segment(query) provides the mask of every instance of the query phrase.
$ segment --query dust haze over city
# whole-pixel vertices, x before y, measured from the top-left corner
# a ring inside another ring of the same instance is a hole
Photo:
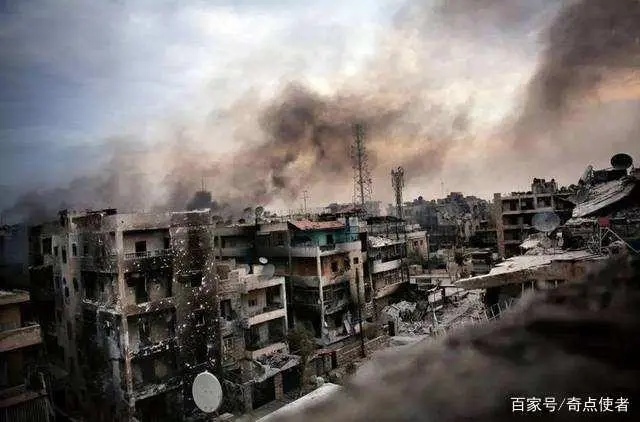
[[[203,176],[216,201],[290,208],[300,207],[302,190],[309,190],[314,205],[351,200],[352,188],[350,149],[353,122],[364,122],[374,184],[374,197],[390,202],[392,195],[388,174],[392,167],[405,166],[408,195],[428,198],[446,191],[473,192],[484,197],[525,185],[532,174],[547,174],[566,184],[574,183],[585,165],[620,150],[637,153],[637,79],[631,69],[637,60],[637,2],[626,0],[604,8],[599,2],[515,1],[484,1],[480,3],[462,1],[370,2],[346,7],[283,5],[279,3],[169,2],[108,2],[101,6],[69,2],[45,9],[33,4],[5,5],[2,40],[3,62],[3,205],[7,218],[68,206],[79,208],[109,206],[132,210],[181,209],[201,184]],[[33,109],[41,122],[30,123],[27,113]],[[80,121],[86,112],[94,127]],[[626,29],[613,33],[613,24]]]

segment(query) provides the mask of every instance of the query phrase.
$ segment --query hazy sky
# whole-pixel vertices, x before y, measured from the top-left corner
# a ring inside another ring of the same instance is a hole
[[[321,93],[328,93],[348,79],[352,86],[379,52],[382,41],[389,43],[388,30],[402,1],[393,0],[259,1],[133,0],[92,1],[88,0],[32,1],[0,1],[0,207],[8,206],[22,192],[65,185],[74,178],[102,168],[110,157],[105,152],[117,137],[135,135],[132,148],[166,140],[168,127],[188,127],[192,131],[250,91],[254,98],[269,98],[285,80],[299,81]],[[436,92],[447,104],[458,105],[474,101],[471,113],[476,122],[498,123],[517,103],[518,95],[534,71],[541,46],[534,29],[521,24],[517,29],[518,38],[510,39],[511,28],[484,28],[481,36],[459,37],[453,41],[436,27],[426,28],[422,45],[434,56],[404,57],[397,63],[414,76],[427,68],[438,81]],[[407,196],[440,195],[441,178],[446,189],[487,196],[494,192],[525,188],[531,177],[566,177],[562,182],[573,182],[585,165],[584,155],[567,171],[557,170],[561,161],[537,162],[501,162],[502,173],[491,156],[499,147],[486,148],[486,138],[454,147],[449,163],[438,176],[416,177],[407,187]],[[232,135],[235,129],[222,124],[215,134],[196,135],[203,151],[226,152],[240,147]],[[382,200],[391,203],[389,180],[380,179]],[[326,186],[315,189],[315,199],[329,199]],[[338,200],[349,200],[350,180],[346,181]],[[609,157],[596,155],[590,162],[604,166]],[[607,155],[616,148],[600,148]]]

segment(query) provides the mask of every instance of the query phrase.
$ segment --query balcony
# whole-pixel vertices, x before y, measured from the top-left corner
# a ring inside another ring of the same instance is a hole
[[[41,328],[39,324],[33,324],[23,327],[5,330],[0,333],[0,352],[5,352],[30,346],[41,343]]]
[[[111,254],[112,255],[101,256],[103,257],[91,256],[82,256],[76,257],[78,263],[79,263],[81,270],[94,271],[117,272],[117,255]]]
[[[137,358],[141,358],[148,357],[152,355],[173,350],[177,347],[177,341],[175,337],[164,339],[158,342],[145,344],[141,343],[136,350],[131,351],[131,356]]]
[[[263,356],[270,355],[278,352],[287,351],[287,344],[281,339],[274,339],[269,341],[261,342],[254,344],[250,344],[246,346],[245,358],[255,360]]]
[[[129,252],[124,254],[125,260],[131,260],[149,258],[153,257],[172,256],[172,249],[161,249],[159,250],[148,251],[138,252]]]
[[[286,310],[283,304],[276,304],[254,311],[245,311],[244,315],[242,319],[242,324],[243,328],[248,328],[252,326],[256,325],[272,320],[280,318],[286,317]]]
[[[361,250],[361,241],[356,241],[352,242],[339,243],[317,246],[312,244],[298,245],[293,245],[290,247],[284,246],[264,247],[259,249],[259,254],[268,257],[287,257],[290,253],[292,257],[307,257],[327,256],[335,254]]]
[[[252,249],[248,246],[240,246],[236,247],[225,247],[217,249],[218,254],[222,257],[230,257],[243,258],[249,254]]]
[[[168,377],[163,379],[159,379],[155,382],[152,382],[140,384],[136,384],[134,387],[133,397],[136,401],[164,393],[165,392],[181,387],[182,381],[180,376],[173,377]]]
[[[402,259],[396,259],[390,261],[384,262],[378,261],[374,261],[372,271],[372,273],[377,273],[386,271],[390,271],[402,267]]]
[[[280,285],[284,285],[284,277],[272,277],[250,276],[240,281],[240,292],[243,294],[248,294],[250,291],[257,290]]]

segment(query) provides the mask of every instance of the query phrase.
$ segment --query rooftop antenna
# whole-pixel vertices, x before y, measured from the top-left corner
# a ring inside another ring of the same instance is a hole
[[[207,177],[203,175],[201,178],[201,190],[204,191],[205,191],[205,177]]]
[[[441,179],[441,190],[442,198],[445,198],[445,191],[443,179]]]
[[[352,155],[354,175],[354,204],[359,204],[361,207],[361,214],[367,215],[366,206],[367,201],[370,200],[372,192],[372,180],[369,172],[367,155],[364,142],[364,135],[365,137],[364,127],[360,122],[353,125],[354,137],[354,142],[351,153]]]
[[[192,396],[197,407],[202,411],[206,413],[213,413],[221,406],[223,396],[221,385],[219,381],[214,375],[207,371],[204,371],[196,376],[192,385]]]
[[[398,218],[403,219],[403,212],[402,191],[404,187],[404,170],[401,166],[396,169],[391,171],[392,186],[394,190],[396,203],[396,213]]]
[[[307,214],[307,199],[309,199],[308,192],[309,191],[305,190],[303,192],[304,210],[304,214]]]

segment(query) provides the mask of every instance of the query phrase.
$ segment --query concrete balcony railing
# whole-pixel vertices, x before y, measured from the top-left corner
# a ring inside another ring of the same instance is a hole
[[[395,259],[395,260],[384,262],[378,261],[374,261],[372,271],[372,273],[376,273],[393,270],[401,267],[402,263],[402,259]]]
[[[39,324],[30,325],[18,328],[7,330],[0,332],[0,352],[5,352],[30,346],[41,343],[41,328]]]
[[[240,246],[236,247],[227,247],[213,249],[221,256],[224,257],[245,257],[250,253],[251,249],[249,246]]]
[[[239,285],[241,294],[248,294],[250,291],[257,290],[280,285],[284,285],[284,277],[268,277],[254,276],[250,276],[240,281]]]
[[[251,311],[245,311],[242,320],[242,324],[243,328],[248,328],[252,326],[256,325],[275,319],[282,318],[286,316],[286,310],[284,304],[278,304],[276,305],[268,306],[263,308],[259,310]]]
[[[283,339],[278,340],[273,340],[269,344],[269,342],[260,343],[253,345],[248,345],[245,354],[245,358],[255,360],[263,356],[270,355],[279,352],[285,352],[286,354],[288,348],[286,344]]]
[[[293,245],[289,247],[285,246],[267,247],[259,248],[259,253],[267,257],[287,257],[290,253],[292,257],[306,257],[327,256],[335,254],[361,250],[361,241],[355,241],[353,242],[345,242],[319,246],[313,245]]]
[[[161,249],[159,250],[148,251],[138,252],[128,252],[124,254],[125,260],[131,260],[148,258],[153,257],[158,257],[169,256],[173,253],[172,249]]]

